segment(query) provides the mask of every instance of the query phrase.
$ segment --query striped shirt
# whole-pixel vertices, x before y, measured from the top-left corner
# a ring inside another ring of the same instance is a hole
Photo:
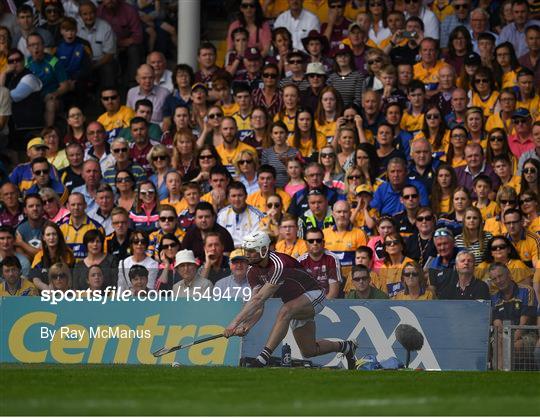
[[[483,236],[482,239],[468,245],[465,244],[464,238],[463,234],[458,235],[455,239],[455,246],[460,250],[468,250],[474,254],[475,262],[475,266],[476,266],[485,260],[486,255],[489,241],[492,237],[492,234],[488,232],[483,232]],[[480,244],[482,240],[482,251],[480,248]]]
[[[360,92],[364,79],[363,75],[356,71],[352,71],[344,77],[334,72],[328,78],[327,84],[334,87],[340,94],[346,107],[350,105],[354,102],[358,103],[360,98]]]
[[[290,158],[294,157],[298,154],[298,150],[290,146],[285,153],[279,154],[276,153],[273,147],[263,149],[261,160],[261,164],[267,164],[272,166],[275,168],[277,176],[276,179],[276,187],[282,188],[286,185],[289,180],[286,167],[283,161]]]

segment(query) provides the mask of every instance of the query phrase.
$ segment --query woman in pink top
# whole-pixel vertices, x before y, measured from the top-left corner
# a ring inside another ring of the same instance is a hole
[[[258,0],[242,0],[240,4],[240,11],[237,20],[234,21],[229,25],[227,37],[227,50],[233,50],[233,41],[231,35],[234,30],[239,27],[244,27],[249,31],[248,47],[256,47],[261,51],[261,55],[264,57],[268,54],[271,43],[271,32],[270,25],[265,20],[263,12]]]
[[[373,250],[373,270],[378,272],[384,263],[385,259],[384,258],[385,249],[384,248],[384,241],[387,236],[393,233],[397,233],[398,229],[396,224],[393,218],[388,216],[382,216],[378,222],[377,229],[380,235],[374,236],[370,239],[367,246]]]

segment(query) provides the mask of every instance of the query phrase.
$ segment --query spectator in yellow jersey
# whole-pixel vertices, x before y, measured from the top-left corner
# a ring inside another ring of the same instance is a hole
[[[0,263],[2,282],[0,282],[0,297],[19,296],[38,296],[38,291],[32,283],[22,276],[21,264],[16,256],[12,255],[4,258]]]
[[[430,98],[436,94],[438,90],[439,80],[439,72],[444,64],[442,60],[437,60],[438,50],[438,41],[432,38],[426,37],[420,43],[420,48],[419,53],[421,61],[414,65],[413,72],[414,70],[414,78],[423,82],[425,86],[427,97]]]
[[[281,219],[279,230],[279,239],[276,244],[275,248],[277,252],[284,253],[294,258],[297,258],[308,251],[308,247],[305,240],[298,238],[298,220],[294,215],[286,214]]]
[[[401,280],[403,270],[407,264],[413,262],[413,260],[405,256],[405,242],[399,233],[391,233],[384,238],[384,246],[385,260],[379,271],[379,288],[391,298],[396,295],[404,289],[404,286]]]
[[[496,292],[497,289],[490,279],[488,269],[494,262],[502,263],[508,267],[512,273],[514,282],[524,285],[532,285],[533,271],[521,261],[518,253],[511,241],[506,236],[500,235],[493,237],[488,244],[486,260],[475,268],[475,277],[488,283],[492,294]]]
[[[283,211],[286,211],[291,201],[291,197],[283,190],[276,187],[276,171],[274,167],[270,165],[264,164],[258,169],[258,180],[259,190],[249,195],[246,203],[256,208],[261,212],[266,213],[266,201],[268,197],[275,194],[279,195],[283,203]]]
[[[388,299],[388,296],[383,292],[372,285],[372,278],[370,274],[369,268],[364,265],[355,265],[352,270],[351,288],[346,292],[345,299]]]
[[[537,234],[527,231],[523,225],[523,215],[519,209],[508,209],[503,214],[503,221],[508,231],[508,236],[518,252],[522,261],[530,267],[536,266],[539,259],[540,247],[540,241]]]
[[[500,111],[499,99],[499,95],[492,70],[487,67],[481,66],[474,73],[472,84],[472,97],[469,106],[474,107],[480,107],[483,111],[484,119],[486,119],[490,116]]]
[[[367,244],[367,237],[364,231],[358,228],[354,227],[351,221],[351,209],[350,204],[346,201],[340,200],[333,204],[333,215],[335,226],[328,227],[323,230],[326,244],[326,249],[335,253],[338,257],[342,266],[342,273],[344,277],[349,273],[353,263],[355,251],[359,246]]]
[[[134,110],[122,104],[119,92],[116,87],[105,87],[100,94],[101,102],[106,111],[98,117],[97,121],[103,125],[108,134],[109,138],[114,138],[119,133],[121,129],[129,127],[129,122],[135,115]]]
[[[73,192],[68,199],[68,208],[70,211],[70,215],[64,219],[60,227],[66,242],[72,251],[76,261],[82,260],[88,254],[83,243],[83,238],[86,231],[93,229],[97,229],[104,233],[102,226],[96,221],[87,216],[86,212],[86,203],[84,197],[81,193]]]
[[[535,120],[540,115],[540,96],[536,93],[536,89],[534,83],[534,74],[529,68],[521,68],[517,74],[518,96],[518,101],[516,107],[518,108],[522,107],[528,110]]]
[[[343,103],[339,94],[335,88],[331,86],[325,86],[320,93],[318,102],[315,113],[315,127],[316,131],[321,133],[325,137],[327,142],[332,142],[336,133],[337,126],[336,122],[343,110]]]
[[[402,271],[401,275],[403,290],[395,295],[392,299],[396,300],[431,300],[435,298],[431,290],[427,288],[427,283],[421,265],[413,261],[406,263]]]
[[[473,202],[473,206],[477,207],[481,212],[483,221],[489,218],[496,216],[500,210],[496,202],[491,200],[490,197],[493,193],[492,182],[489,176],[483,174],[479,174],[473,181],[473,189],[477,197],[475,201]]]
[[[288,145],[294,149],[299,151],[303,158],[309,159],[318,153],[327,143],[326,137],[320,132],[316,130],[312,114],[306,108],[296,112],[294,127],[292,134],[288,138]]]
[[[524,217],[523,221],[524,225],[528,231],[539,234],[538,233],[540,230],[540,219],[538,195],[532,191],[529,190],[524,192],[519,195],[519,202],[520,208],[523,213]]]
[[[407,93],[407,97],[410,103],[410,108],[404,112],[401,122],[401,129],[414,133],[421,130],[424,122],[424,108],[426,93],[426,91],[424,83],[418,80],[413,80],[408,87]]]
[[[452,211],[452,199],[453,193],[457,186],[457,178],[455,172],[452,167],[447,164],[442,163],[435,171],[431,197],[432,208],[436,214],[449,213]]]
[[[225,117],[221,123],[221,133],[223,137],[223,143],[217,146],[216,149],[221,159],[221,163],[226,167],[231,175],[234,175],[235,171],[234,166],[234,162],[239,153],[247,149],[253,150],[255,149],[239,141],[237,124],[235,119],[231,117]]]
[[[238,135],[241,142],[252,133],[251,118],[251,114],[253,106],[252,102],[250,89],[248,85],[243,83],[237,83],[234,88],[234,102],[238,105],[238,109],[232,116],[236,121],[238,129]]]
[[[495,172],[501,181],[501,186],[509,186],[515,189],[519,194],[521,187],[521,177],[513,174],[512,163],[509,158],[512,154],[506,153],[497,156],[493,158],[492,163]],[[498,136],[494,132],[493,137]],[[502,137],[502,133],[500,136]]]
[[[169,234],[173,234],[178,240],[182,239],[185,233],[179,226],[178,221],[178,216],[176,210],[171,205],[160,205],[159,210],[159,216],[158,225],[159,229],[153,232],[149,236],[149,244],[147,250],[147,254],[152,257],[157,261],[160,261],[160,256],[161,250],[160,243],[164,235]]]

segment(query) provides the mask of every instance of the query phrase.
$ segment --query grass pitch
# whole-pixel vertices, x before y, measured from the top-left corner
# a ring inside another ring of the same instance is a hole
[[[7,415],[537,415],[540,411],[540,373],[383,371],[366,372],[316,369],[261,369],[194,367],[75,365],[0,365],[0,415]]]

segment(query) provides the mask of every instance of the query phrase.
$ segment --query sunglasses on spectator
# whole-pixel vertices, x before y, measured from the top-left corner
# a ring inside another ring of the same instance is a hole
[[[414,271],[415,272],[403,272],[403,277],[418,277],[419,275],[419,273]]]
[[[434,220],[432,219],[434,219],[432,215],[429,215],[425,216],[418,216],[416,219],[416,221],[421,222],[425,222],[423,221],[430,222]]]
[[[121,178],[117,178],[116,181],[118,183],[130,183],[132,181],[130,177],[123,177]]]
[[[160,222],[174,222],[176,218],[177,217],[171,216],[161,216],[163,217],[159,217]]]
[[[37,170],[33,172],[36,176],[48,175],[49,174],[49,170]]]
[[[239,165],[250,164],[254,161],[252,160],[239,160],[238,163]]]
[[[537,171],[536,168],[532,168],[533,167],[529,168],[525,168],[521,171],[523,171],[523,173],[528,174],[536,174]]]
[[[168,157],[167,155],[156,155],[158,156],[154,156],[153,159],[155,161],[165,161],[169,158]]]
[[[426,114],[426,119],[431,120],[436,120],[440,118],[440,115],[438,114]]]
[[[534,201],[535,200],[531,197],[527,197],[527,198],[520,199],[520,204],[530,203]]]
[[[501,199],[500,202],[501,205],[512,204],[512,205],[516,203],[515,200],[509,200]]]
[[[413,199],[417,198],[418,196],[418,194],[411,194],[407,195],[403,195],[402,198],[406,200]]]
[[[308,74],[307,77],[319,78],[323,78],[324,76],[325,75],[317,74]]]
[[[371,279],[370,278],[369,276],[357,276],[355,277],[353,276],[352,280],[356,282],[358,282],[362,281],[367,282]]]
[[[317,239],[307,239],[307,242],[311,244],[318,243],[316,244],[321,244],[323,241],[322,237]]]
[[[268,203],[267,206],[269,209],[275,208],[277,209],[281,207],[280,203]]]
[[[321,153],[321,158],[328,158],[335,157],[335,154],[333,153]]]
[[[146,245],[146,244],[145,240],[141,239],[134,239],[132,242],[133,245]]]
[[[396,246],[401,244],[402,243],[398,240],[388,240],[390,241],[385,241],[384,245],[387,246]]]
[[[466,139],[467,137],[466,135],[462,134],[454,134],[450,137],[453,139]]]
[[[119,153],[124,153],[128,152],[128,148],[115,148],[117,149],[113,149],[112,152],[116,154]]]
[[[488,83],[488,79],[483,78],[481,79],[475,79],[475,83]]]
[[[244,9],[253,8],[254,8],[257,6],[253,3],[241,3],[240,7]]]
[[[499,245],[495,245],[491,247],[491,251],[495,251],[504,250],[508,248],[506,244],[503,244]]]
[[[455,4],[454,3],[453,8],[457,10],[463,9],[467,9],[468,7],[468,5],[466,4]]]
[[[351,175],[347,176],[347,179],[350,180],[356,180],[361,179],[361,176],[359,175]]]
[[[212,155],[201,155],[200,154],[199,159],[204,160],[212,159],[215,157]]]
[[[115,95],[111,96],[102,96],[102,100],[105,101],[109,101],[116,100],[118,97],[118,95]]]
[[[43,200],[44,205],[49,204],[50,204],[56,201],[57,200],[53,197],[46,199]]]
[[[169,249],[173,249],[177,247],[179,245],[175,243],[170,243],[172,244],[165,244],[161,245],[161,249],[165,250]]]
[[[266,78],[277,79],[278,75],[275,73],[263,73],[263,78]]]
[[[489,136],[489,141],[494,142],[504,142],[504,137],[496,135],[498,136],[495,136],[495,135],[490,137]]]
[[[443,237],[452,237],[451,233],[446,229],[442,228],[437,230],[436,230],[434,234],[434,238]]]
[[[155,191],[153,190],[141,190],[140,193],[142,196],[153,195],[155,194]]]
[[[382,59],[378,58],[377,59],[369,60],[368,61],[368,65],[372,65],[377,63],[381,63],[382,61]]]
[[[67,274],[63,273],[57,273],[59,274],[55,274],[51,275],[51,280],[67,279]]]
[[[223,117],[223,113],[214,113],[212,114],[208,114],[208,118],[210,119],[219,118]]]
[[[417,3],[421,0],[404,0],[405,3],[407,4],[416,3]]]
[[[23,61],[23,59],[21,58],[11,58],[7,60],[7,63],[10,64],[19,63]]]
[[[517,125],[521,124],[525,124],[528,123],[528,118],[515,118],[517,119],[512,119],[513,124]]]

